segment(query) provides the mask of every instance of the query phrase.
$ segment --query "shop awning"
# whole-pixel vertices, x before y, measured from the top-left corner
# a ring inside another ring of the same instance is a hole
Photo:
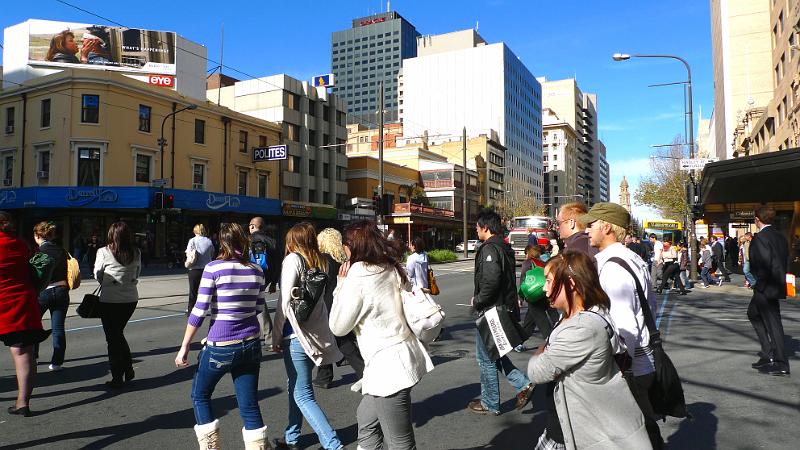
[[[800,200],[800,149],[791,149],[720,161],[706,165],[703,171],[702,177],[700,202],[704,205],[730,203],[753,203],[780,202]]]

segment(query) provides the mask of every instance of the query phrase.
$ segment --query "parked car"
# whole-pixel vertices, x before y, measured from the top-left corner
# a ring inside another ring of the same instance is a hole
[[[480,241],[476,240],[468,240],[467,243],[467,248],[468,252],[475,252],[482,244]],[[463,242],[459,243],[456,247],[456,251],[459,252],[463,252],[464,250],[464,246]]]

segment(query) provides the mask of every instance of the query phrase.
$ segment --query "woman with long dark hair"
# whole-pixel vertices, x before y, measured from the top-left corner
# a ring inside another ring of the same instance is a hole
[[[29,401],[33,390],[36,371],[35,345],[47,338],[48,333],[43,330],[36,291],[32,281],[29,263],[31,253],[27,245],[15,236],[15,230],[11,215],[0,210],[0,339],[10,350],[15,368],[18,390],[15,404],[7,409],[8,414],[30,416]]]
[[[548,341],[530,361],[527,371],[531,381],[538,384],[556,381],[555,402],[566,448],[630,449],[635,450],[651,448],[642,414],[613,356],[627,351],[609,314],[610,300],[601,287],[594,259],[581,252],[568,250],[551,259],[545,267],[545,291],[552,306],[562,312],[562,319],[552,331]],[[540,441],[538,448],[549,448]]]
[[[176,367],[188,366],[189,347],[207,312],[211,311],[211,324],[202,349],[200,353],[192,387],[192,396],[195,416],[197,424],[194,428],[201,449],[219,449],[219,422],[214,416],[211,406],[211,396],[217,384],[225,374],[231,373],[241,417],[244,423],[242,434],[246,449],[270,449],[257,397],[260,362],[262,354],[260,325],[258,319],[265,306],[265,278],[261,268],[250,262],[249,240],[241,224],[224,224],[220,231],[220,252],[217,259],[204,265],[197,300],[190,314],[181,347],[175,359]]]
[[[101,286],[99,312],[107,343],[110,368],[112,379],[105,384],[112,388],[121,388],[135,377],[130,348],[124,334],[124,330],[138,303],[138,280],[141,268],[141,253],[134,243],[133,233],[125,222],[120,221],[112,224],[108,229],[106,245],[97,251],[93,274]]]
[[[66,346],[65,319],[70,301],[69,294],[69,287],[67,283],[67,251],[55,242],[56,226],[53,222],[45,221],[37,224],[34,228],[34,239],[39,247],[39,251],[46,254],[52,258],[55,264],[49,285],[37,295],[42,317],[49,310],[52,330],[53,353],[50,362],[49,368],[52,372],[61,370],[65,357]]]
[[[359,448],[366,450],[381,449],[385,440],[391,450],[407,450],[416,448],[412,419],[410,390],[428,372],[433,370],[433,365],[423,345],[408,327],[403,311],[401,289],[409,290],[411,286],[401,260],[403,248],[399,241],[386,239],[373,221],[359,221],[347,226],[344,235],[344,249],[350,259],[340,268],[340,282],[336,290],[330,317],[330,329],[340,337],[354,331],[366,365],[362,381],[362,400],[357,410]]]
[[[284,437],[275,441],[276,449],[295,449],[300,435],[302,423],[304,417],[318,436],[321,444],[326,450],[336,450],[344,447],[336,432],[315,399],[312,382],[312,367],[338,362],[343,357],[336,344],[335,338],[328,326],[328,311],[324,301],[319,301],[306,320],[300,323],[294,313],[291,303],[302,295],[301,273],[314,268],[326,272],[328,262],[319,251],[315,229],[309,222],[302,222],[295,225],[288,231],[285,241],[286,256],[283,261],[280,281],[281,291],[276,310],[272,335],[273,349],[282,352],[288,377],[289,421]]]

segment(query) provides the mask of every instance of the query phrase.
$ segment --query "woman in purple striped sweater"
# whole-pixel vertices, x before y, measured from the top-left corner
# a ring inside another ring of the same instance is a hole
[[[244,426],[242,432],[246,450],[268,448],[267,429],[263,422],[257,399],[258,380],[262,352],[258,316],[263,311],[265,303],[265,279],[261,268],[249,261],[249,241],[242,227],[237,224],[222,225],[219,235],[221,249],[218,258],[205,266],[202,277],[195,306],[191,311],[181,347],[175,359],[177,367],[187,367],[189,347],[207,311],[211,311],[211,324],[199,357],[191,394],[197,425],[194,427],[201,449],[219,449],[219,421],[215,419],[211,407],[210,399],[215,386],[226,373],[232,374],[237,400]]]

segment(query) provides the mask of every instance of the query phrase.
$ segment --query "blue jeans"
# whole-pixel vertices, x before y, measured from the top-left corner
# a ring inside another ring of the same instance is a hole
[[[57,287],[46,289],[39,294],[38,300],[42,317],[46,311],[50,310],[52,332],[53,352],[51,360],[51,364],[60,366],[64,363],[66,347],[65,324],[65,319],[70,300],[69,299],[69,290],[67,287],[57,286]]]
[[[312,372],[314,365],[313,361],[307,356],[298,339],[293,338],[283,341],[283,356],[288,378],[289,411],[288,418],[289,423],[285,432],[285,441],[289,444],[296,444],[300,436],[301,428],[304,417],[318,436],[321,444],[326,449],[336,450],[343,446],[324,413],[316,402],[312,385]]]
[[[257,393],[261,358],[262,352],[260,339],[254,339],[242,343],[222,347],[204,346],[198,356],[198,364],[193,383],[191,393],[196,422],[201,425],[211,423],[214,419],[210,399],[215,387],[223,376],[227,373],[231,374],[233,380],[239,411],[246,430],[253,430],[262,428],[264,424],[258,404]]]
[[[745,277],[747,281],[750,285],[751,287],[755,285],[757,281],[755,276],[750,272],[750,265],[749,261],[744,261],[743,266],[743,272]]]
[[[706,285],[714,284],[718,284],[719,280],[715,276],[710,273],[710,268],[707,266],[703,266],[701,270],[701,278],[702,282]]]
[[[506,355],[496,361],[492,361],[488,355],[479,332],[476,329],[476,357],[480,371],[481,393],[481,403],[492,412],[499,412],[500,408],[499,385],[499,381],[498,370],[503,371],[507,379],[517,392],[521,391],[530,384],[530,380],[523,372],[516,368]]]

